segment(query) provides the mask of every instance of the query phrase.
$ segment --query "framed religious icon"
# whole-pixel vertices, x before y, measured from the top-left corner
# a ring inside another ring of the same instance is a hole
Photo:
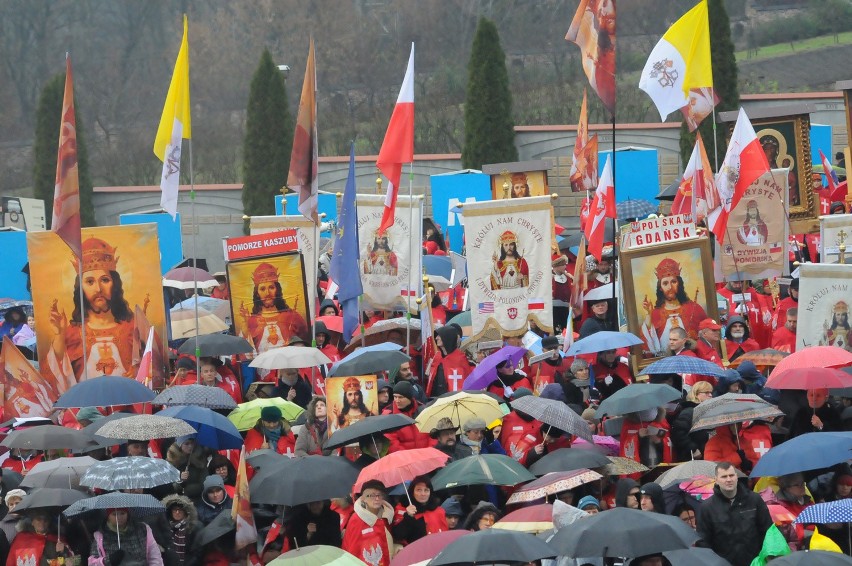
[[[852,241],[852,214],[841,214],[837,215],[820,216],[820,231],[819,242],[820,258],[819,262],[828,264],[833,263],[840,263],[840,252],[842,246],[844,253],[844,261],[846,257],[852,257]]]
[[[352,376],[327,378],[325,383],[326,387],[329,424],[330,433],[349,426],[371,416],[378,415],[378,377],[374,376]]]
[[[521,162],[490,164],[483,165],[482,171],[491,177],[492,198],[496,200],[508,198],[518,198],[534,196],[541,196],[549,194],[547,171],[550,167],[546,161],[537,160]]]
[[[796,334],[796,348],[800,351],[803,347],[818,345],[838,346],[852,352],[852,326],[850,322],[849,310],[852,303],[852,265],[803,263],[799,266],[800,276],[798,319]]]
[[[700,322],[706,318],[718,319],[710,241],[707,237],[650,247],[623,251],[620,258],[625,307],[628,330],[642,340],[643,344],[632,347],[634,374],[656,360],[668,355],[669,334],[673,328],[683,328],[690,339],[697,339]]]

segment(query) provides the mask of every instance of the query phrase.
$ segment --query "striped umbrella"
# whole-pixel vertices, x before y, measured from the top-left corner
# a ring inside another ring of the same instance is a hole
[[[505,516],[492,526],[496,529],[502,529],[537,534],[554,528],[552,517],[553,511],[553,505],[549,503],[545,503],[515,510]]]
[[[180,471],[165,460],[141,456],[115,458],[93,464],[85,473],[80,480],[80,485],[107,490],[138,489],[145,489],[180,482]]]
[[[601,479],[603,476],[597,472],[586,468],[565,472],[551,472],[517,489],[507,500],[507,504],[511,504],[536,501],[555,494],[575,488],[588,483]]]

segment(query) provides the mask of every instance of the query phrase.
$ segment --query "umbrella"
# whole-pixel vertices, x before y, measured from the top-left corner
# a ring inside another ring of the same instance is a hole
[[[80,500],[70,506],[63,512],[67,517],[71,517],[92,511],[124,508],[131,509],[136,516],[154,515],[162,512],[166,509],[163,504],[154,497],[148,494],[133,494],[114,492]]]
[[[507,500],[507,505],[511,504],[536,501],[552,495],[573,489],[585,484],[601,479],[602,475],[590,469],[583,468],[567,472],[550,472],[531,482],[517,489]]]
[[[408,319],[404,317],[395,318],[377,321],[364,332],[363,339],[365,346],[371,346],[383,343],[398,343],[391,340],[391,333],[395,333],[398,335],[397,339],[404,341],[410,327],[410,338],[412,343],[420,343],[421,327],[421,323],[420,319]],[[343,350],[344,354],[350,354],[361,346],[361,340],[362,336],[360,330],[354,334],[349,343]]]
[[[751,477],[778,476],[796,472],[825,468],[847,461],[852,455],[852,432],[813,432],[800,435],[772,448],[760,458],[751,473]]]
[[[203,336],[199,336],[197,340],[197,346],[200,351],[200,356],[226,356],[249,353],[255,351],[250,343],[243,338],[226,334],[208,334]],[[196,354],[196,340],[193,338],[185,342],[178,350],[179,353],[194,355]]]
[[[680,186],[681,181],[680,177],[659,192],[655,199],[659,201],[673,201],[677,194]]]
[[[779,504],[766,504],[774,523],[779,526],[788,525],[794,522],[796,518],[796,516],[786,508]]]
[[[327,330],[340,334],[344,333],[343,332],[343,317],[335,315],[328,315],[315,318],[315,322],[321,322],[326,325]]]
[[[86,472],[80,480],[80,485],[105,490],[144,489],[180,482],[180,471],[166,460],[141,456],[115,458],[94,464]]]
[[[30,488],[36,487],[43,488],[68,488],[73,489],[79,487],[80,479],[90,466],[97,463],[95,459],[87,456],[79,457],[62,457],[52,460],[40,462],[30,469],[26,476],[20,483],[21,487]]]
[[[393,558],[390,566],[409,566],[425,564],[439,553],[449,544],[459,538],[470,534],[470,531],[459,529],[440,532],[425,536],[402,548]]]
[[[429,473],[436,469],[444,466],[449,458],[448,454],[434,448],[419,448],[390,453],[365,467],[359,474],[353,488],[353,493],[359,493],[363,484],[370,480],[379,480],[386,486],[396,485],[417,476]]]
[[[698,535],[679,518],[658,513],[650,513],[635,509],[617,507],[586,518],[573,524],[571,528],[559,530],[548,542],[561,555],[572,557],[602,556],[609,557],[641,556],[664,551],[689,548],[699,539]]]
[[[735,360],[730,363],[731,367],[738,367],[743,361],[750,361],[758,367],[776,366],[783,359],[791,354],[788,352],[784,352],[770,348],[744,353]]]
[[[277,565],[284,566],[288,565],[297,566],[364,566],[363,562],[348,552],[336,547],[325,545],[312,545],[292,550],[280,555],[275,559],[268,563],[270,566]]]
[[[766,387],[776,389],[793,389],[802,390],[826,388],[843,388],[852,386],[852,375],[838,369],[818,367],[798,368],[785,370],[780,372],[773,371],[766,383]]]
[[[618,391],[603,401],[598,408],[595,415],[598,419],[608,415],[616,416],[634,412],[639,412],[663,406],[668,403],[681,398],[681,392],[667,384],[640,384],[634,383]]]
[[[469,335],[472,326],[471,311],[469,310],[465,310],[456,315],[447,321],[447,325],[453,324],[457,325],[462,328],[463,332],[465,332],[465,335]]]
[[[243,439],[235,425],[226,417],[208,408],[193,406],[170,406],[156,414],[166,417],[172,417],[182,420],[194,428],[197,433],[197,442],[202,446],[217,450],[232,449],[239,449],[243,444]]]
[[[189,310],[194,312],[197,300],[199,310],[203,312],[209,312],[224,320],[231,316],[231,306],[230,301],[207,296],[195,296],[185,299],[178,303],[169,310],[172,312],[183,310]],[[195,353],[187,351],[182,353]]]
[[[113,421],[106,424],[98,431],[98,435],[105,438],[112,438],[132,440],[149,440],[167,438],[174,438],[185,435],[195,434],[193,427],[181,420],[175,418],[156,415],[141,414]]]
[[[54,408],[79,408],[92,406],[101,407],[151,402],[156,394],[147,387],[134,379],[129,379],[125,377],[107,376],[101,376],[88,379],[73,386],[60,396],[54,404]]]
[[[264,466],[269,466],[280,463],[282,461],[290,461],[290,458],[279,453],[272,449],[258,449],[253,451],[248,455],[246,457],[246,463],[256,469],[258,469]]]
[[[301,346],[284,346],[286,347],[274,348],[258,355],[250,364],[251,367],[274,370],[275,369],[291,369],[308,368],[331,363],[331,360],[322,352],[317,348]]]
[[[403,346],[386,342],[385,343],[362,347],[333,364],[328,373],[328,377],[341,376],[350,376],[367,375],[397,367],[406,361],[410,361],[410,357],[400,351]]]
[[[553,505],[549,503],[544,503],[518,509],[507,514],[493,525],[493,528],[536,534],[549,530],[554,528],[552,517],[553,511]]]
[[[206,526],[198,532],[196,536],[195,545],[196,548],[201,548],[210,543],[235,530],[237,526],[231,516],[232,509],[225,509],[218,515]]]
[[[89,496],[85,493],[75,489],[42,487],[35,489],[30,493],[23,497],[21,501],[15,508],[15,513],[19,513],[23,511],[29,510],[60,507],[67,507]]]
[[[580,242],[584,235],[582,231],[568,236],[560,243],[560,249],[566,249],[561,246],[564,244],[569,247],[579,246]],[[604,242],[612,242],[614,239],[614,230],[612,222],[605,222],[604,231]]]
[[[719,405],[704,413],[700,420],[693,419],[692,431],[715,429],[720,426],[756,420],[771,420],[779,416],[784,416],[784,412],[766,402],[741,401],[743,402],[730,403]]]
[[[482,418],[487,423],[503,418],[503,413],[498,402],[488,395],[480,393],[473,393],[461,391],[445,397],[440,397],[420,412],[416,419],[417,426],[420,431],[428,433],[437,426],[438,421],[442,418],[448,418],[456,425],[460,427],[471,418]]]
[[[203,269],[192,267],[179,267],[169,271],[163,276],[162,285],[165,287],[171,287],[184,290],[189,289],[215,287],[218,283],[215,278],[209,273]]]
[[[846,169],[842,167],[832,166],[831,168],[836,175],[845,176],[846,174]],[[822,164],[813,164],[812,167],[812,171],[816,173],[825,174],[824,168]]]
[[[718,377],[722,377],[725,371],[716,364],[700,358],[688,356],[669,356],[662,359],[647,366],[641,373],[649,375],[662,374],[669,374],[673,373],[682,374],[686,373]]]
[[[852,352],[849,352],[842,348],[835,346],[811,346],[802,349],[786,357],[778,363],[771,373],[769,378],[788,369],[801,369],[821,367],[822,368],[838,368],[852,364]]]
[[[672,566],[731,566],[729,562],[708,548],[696,548],[671,550],[663,552],[663,556],[667,558]]]
[[[804,509],[795,520],[796,523],[813,524],[838,523],[852,522],[852,500],[848,499],[839,500],[815,504],[809,506]]]
[[[611,463],[604,467],[603,472],[606,475],[614,476],[621,475],[628,475],[636,473],[643,473],[649,471],[649,468],[638,462],[630,458],[615,456],[607,456]]]
[[[466,457],[448,464],[433,477],[432,482],[434,490],[439,490],[468,485],[491,485],[512,486],[534,479],[533,475],[519,463],[510,457],[499,454],[482,454]]]
[[[170,323],[171,335],[173,339],[177,339],[190,337],[214,334],[229,330],[230,325],[222,319],[211,313],[205,312],[199,312],[197,326],[194,312],[189,310],[181,310],[170,313]],[[192,340],[193,346],[194,349],[194,340]]]
[[[516,367],[519,361],[527,354],[526,348],[513,346],[505,346],[494,353],[484,358],[471,372],[465,380],[463,386],[463,390],[477,390],[487,388],[489,384],[499,378],[496,370],[497,366],[507,361],[512,367]]]
[[[392,431],[414,424],[415,421],[406,415],[396,413],[394,414],[371,416],[361,420],[349,426],[339,429],[330,436],[325,442],[323,446],[327,449],[337,448],[358,442],[362,438],[370,437],[374,435]]]
[[[312,455],[300,458],[285,458],[280,461],[261,467],[250,483],[250,488],[252,503],[258,503],[288,506],[346,496],[351,493],[353,484],[358,477],[359,471],[348,459],[341,457]]]
[[[218,387],[212,387],[196,384],[178,385],[167,388],[153,399],[152,404],[165,406],[190,405],[212,409],[233,409],[237,407],[236,401],[225,391]]]
[[[657,207],[648,201],[643,199],[629,199],[616,204],[617,218],[623,220],[644,218],[649,215],[657,212]]]
[[[720,406],[738,402],[744,402],[767,403],[761,398],[754,394],[726,393],[723,395],[706,400],[701,403],[693,409],[693,422],[699,420],[712,410]]]
[[[447,279],[451,278],[453,269],[452,262],[449,256],[424,255],[422,259],[423,268],[428,276],[438,275]]]
[[[533,562],[545,558],[555,557],[558,553],[546,543],[531,534],[491,528],[466,535],[446,546],[428,565],[433,566],[439,566],[455,564],[526,563]]]
[[[549,426],[582,438],[593,443],[593,437],[587,422],[580,417],[576,412],[563,402],[534,396],[525,396],[511,402],[512,408],[522,412]]]
[[[662,474],[653,481],[664,488],[676,485],[699,476],[711,477],[715,477],[715,471],[716,463],[711,461],[701,460],[693,460],[673,467]],[[737,477],[747,477],[743,473],[737,470]]]
[[[560,448],[544,456],[536,462],[530,467],[530,471],[537,476],[542,476],[550,472],[559,472],[583,469],[601,468],[610,464],[612,462],[605,456],[595,451],[569,448]]]
[[[581,438],[575,439],[571,446],[575,448],[586,449],[591,449],[600,451],[606,455],[611,456],[617,456],[619,452],[620,448],[619,440],[611,436],[599,435],[592,435],[593,440],[592,444]]]
[[[93,440],[87,434],[77,430],[55,425],[46,425],[15,430],[8,434],[0,445],[11,448],[42,450],[57,449],[79,449],[89,446]]]
[[[574,342],[566,352],[566,357],[582,354],[591,354],[604,351],[641,344],[644,343],[638,337],[628,332],[600,331]]]
[[[771,561],[773,566],[846,566],[852,564],[852,558],[844,554],[834,552],[815,550],[797,551],[782,557],[775,558]]]
[[[263,407],[270,406],[275,406],[281,409],[283,417],[288,421],[293,421],[304,412],[303,408],[296,404],[278,397],[260,398],[240,404],[228,415],[228,419],[236,426],[239,431],[247,431],[256,425]]]

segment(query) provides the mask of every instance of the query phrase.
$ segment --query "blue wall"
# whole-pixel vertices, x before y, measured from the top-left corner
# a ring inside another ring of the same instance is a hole
[[[168,213],[153,213],[151,214],[126,214],[120,215],[119,220],[120,225],[129,225],[149,223],[156,223],[157,227],[160,256],[161,273],[164,274],[183,260],[181,224],[179,212],[174,221]]]
[[[20,271],[28,263],[28,256],[26,238],[26,232],[20,231],[2,231],[0,235],[0,247],[3,251],[2,255],[3,261],[3,273],[0,279],[0,298],[10,298],[18,300],[31,300],[31,294],[26,288],[27,276]]]
[[[461,254],[464,232],[463,219],[462,215],[449,211],[459,203],[491,200],[491,187],[490,176],[477,172],[462,171],[458,172],[430,176],[432,207],[432,218],[441,228],[445,237],[449,236],[449,246],[451,250]]]
[[[660,189],[658,162],[658,152],[654,149],[616,149],[615,174],[616,201],[621,202],[631,199],[644,199],[653,204],[656,204],[655,198]],[[601,172],[611,151],[601,151],[599,155],[599,175]]]

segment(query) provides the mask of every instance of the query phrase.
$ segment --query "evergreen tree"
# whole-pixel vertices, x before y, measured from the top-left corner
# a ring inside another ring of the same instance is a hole
[[[483,164],[515,161],[519,158],[514,142],[514,125],[512,115],[512,102],[504,52],[501,46],[497,29],[493,22],[483,17],[479,20],[473,43],[472,51],[468,66],[468,80],[464,112],[465,130],[465,139],[462,155],[462,167],[480,169]]]
[[[249,216],[274,214],[274,197],[279,194],[287,179],[294,131],[294,123],[289,107],[284,78],[274,63],[268,49],[264,51],[251,83],[247,112],[246,133],[243,146],[243,194],[244,214]]]
[[[739,95],[737,81],[737,66],[734,47],[730,33],[730,22],[723,0],[708,0],[709,22],[714,89],[721,102],[716,106],[716,112],[739,109]],[[713,132],[713,114],[703,120],[698,129],[702,136],[711,166],[715,167]],[[695,143],[695,136],[684,124],[681,128],[680,145],[683,167],[688,162]],[[716,147],[718,163],[721,164],[727,148],[728,124],[716,124]]]
[[[35,197],[44,200],[47,229],[51,229],[57,158],[65,81],[65,72],[50,80],[43,89],[37,106],[34,152],[34,161],[33,180]],[[92,199],[93,187],[88,168],[88,158],[79,107],[75,96],[76,140],[77,148],[81,222],[83,227],[96,225]]]

